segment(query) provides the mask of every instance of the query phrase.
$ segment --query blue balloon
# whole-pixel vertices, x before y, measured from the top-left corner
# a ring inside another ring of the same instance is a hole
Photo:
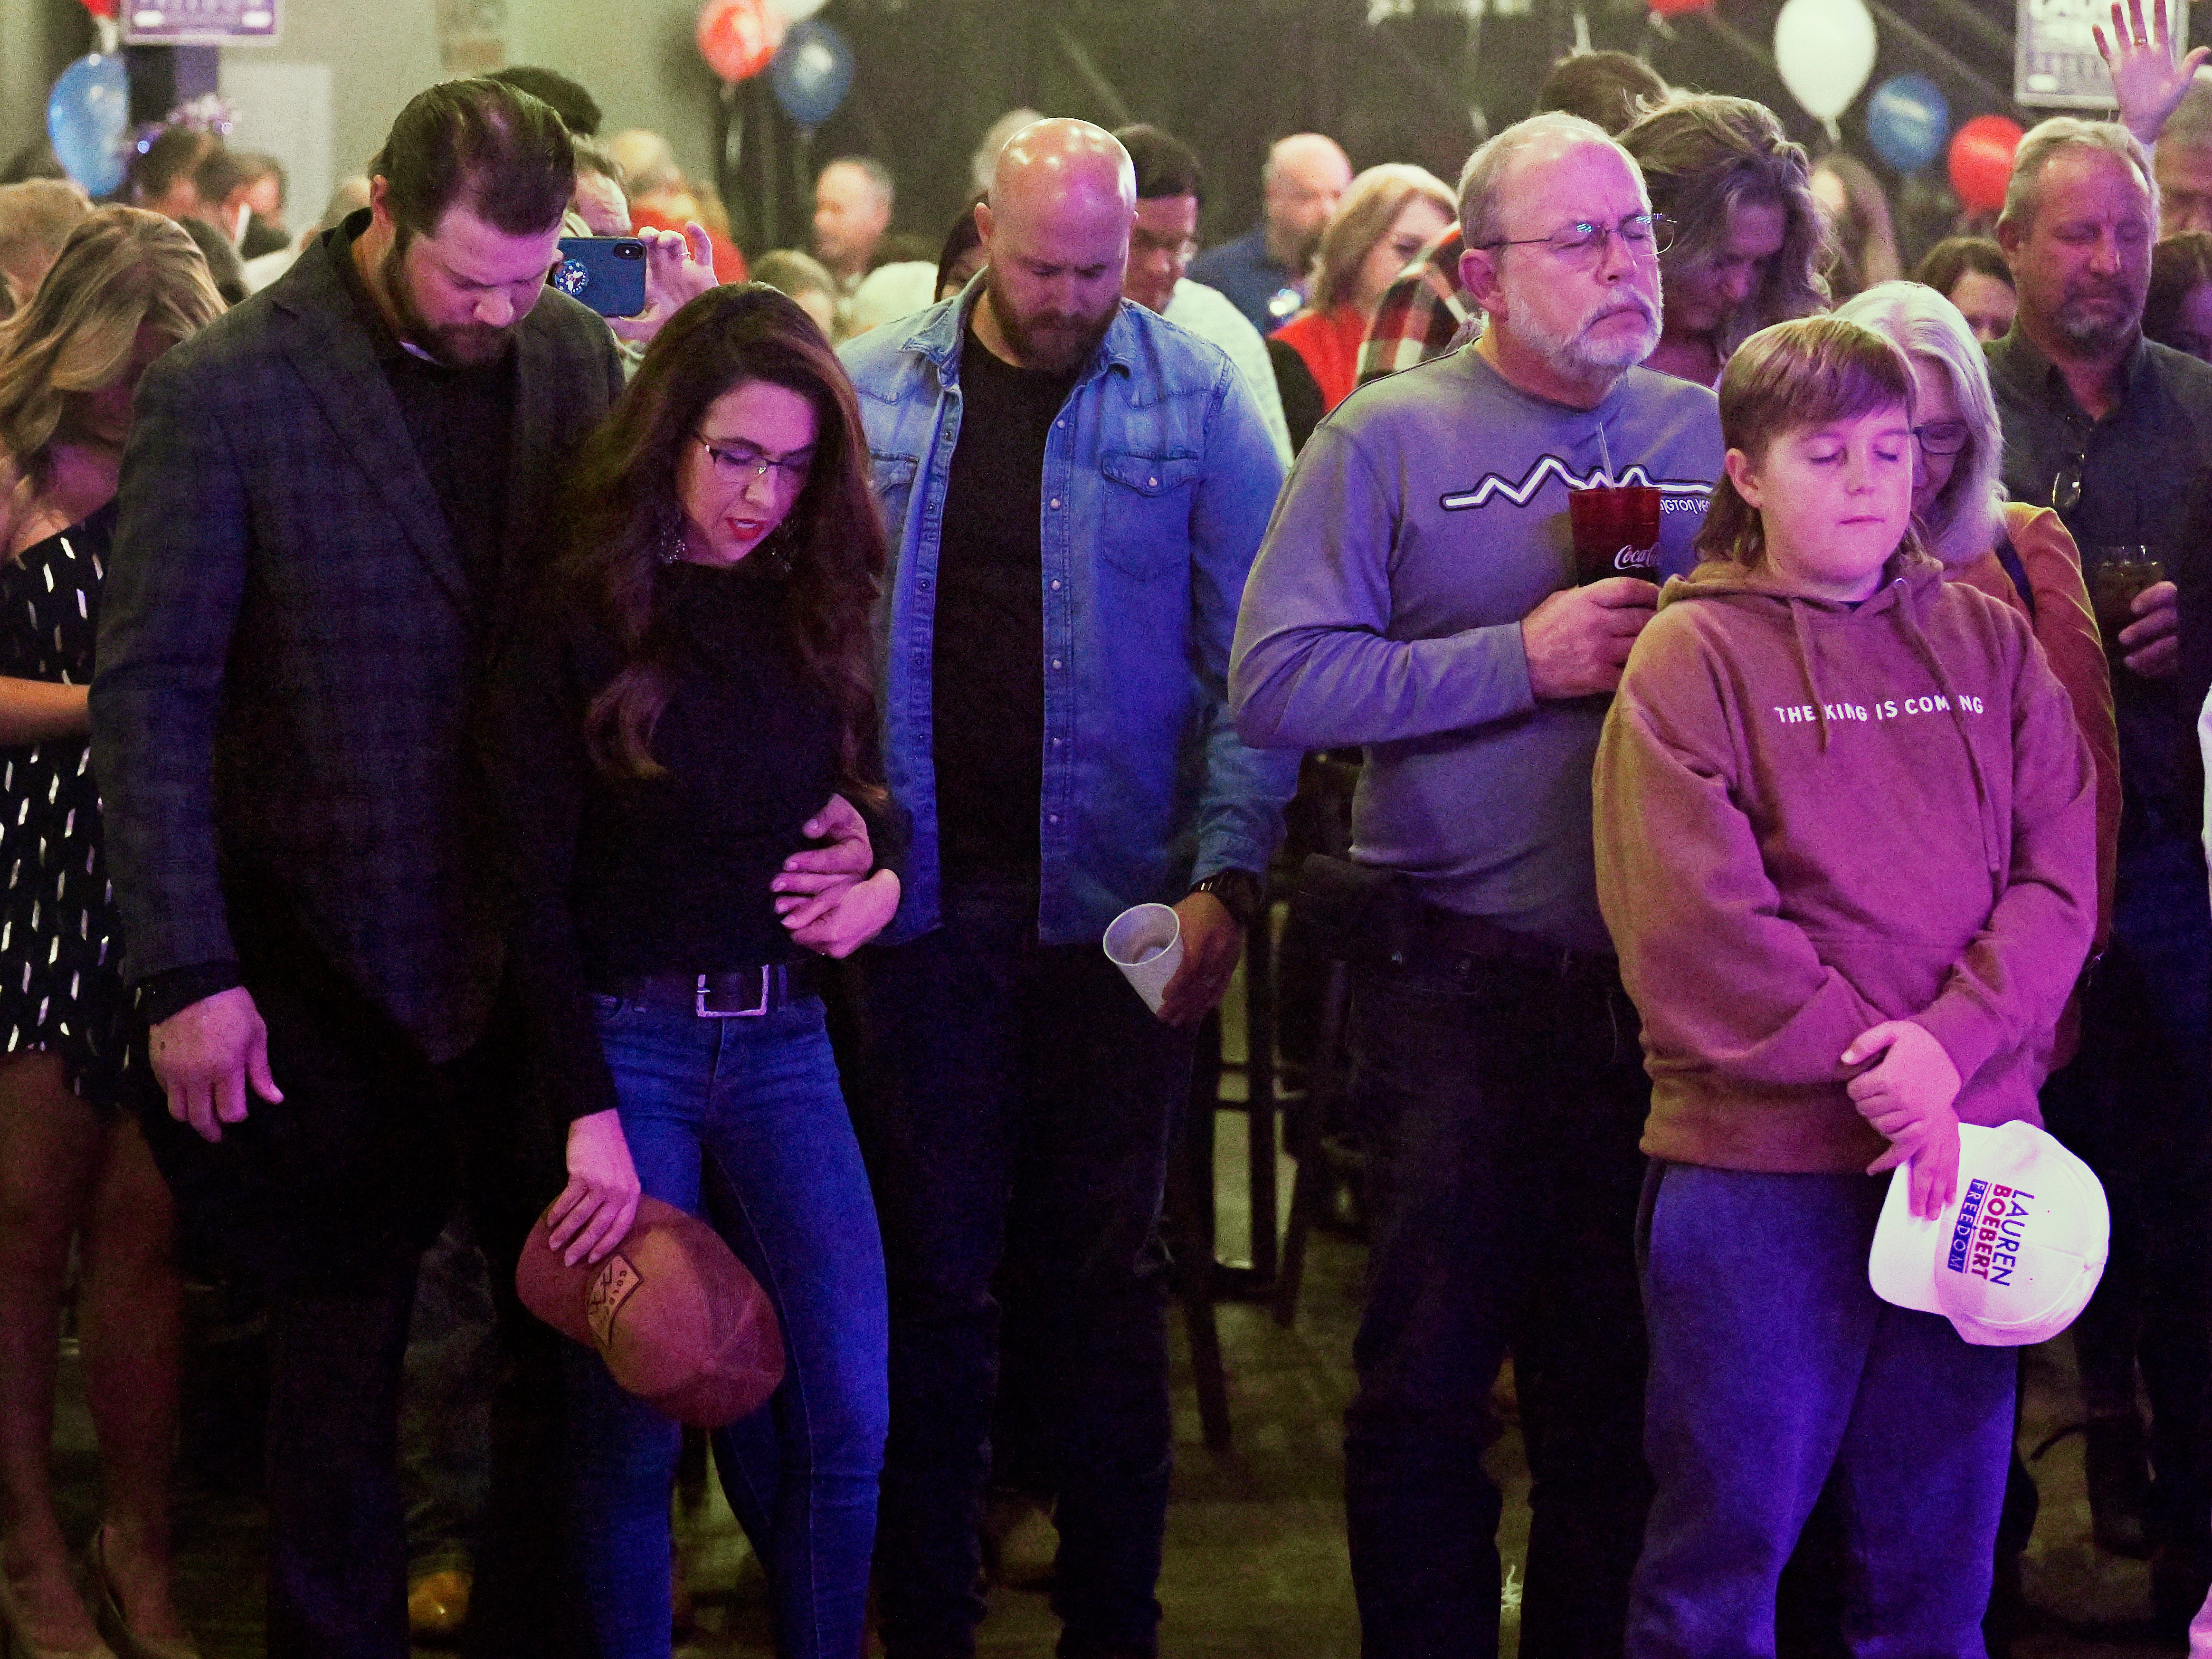
[[[66,68],[52,88],[46,111],[47,130],[54,151],[70,179],[94,199],[112,195],[122,185],[125,170],[130,90],[124,61],[120,56],[94,54],[76,60]]]
[[[836,28],[811,17],[792,26],[769,66],[770,83],[778,103],[797,125],[810,131],[823,124],[841,105],[848,92],[854,75],[854,60],[849,45]]]
[[[1938,87],[1924,76],[1905,73],[1885,81],[1869,99],[1866,113],[1868,133],[1874,149],[1884,161],[1901,173],[1914,173],[1940,154],[1949,132],[1950,117],[1947,100]]]

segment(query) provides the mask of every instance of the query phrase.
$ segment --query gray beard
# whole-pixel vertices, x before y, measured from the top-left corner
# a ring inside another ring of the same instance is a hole
[[[1587,319],[1570,333],[1553,333],[1528,319],[1524,310],[1516,320],[1516,330],[1525,343],[1565,378],[1580,380],[1601,374],[1619,374],[1642,362],[1657,347],[1661,327],[1656,318],[1648,319],[1644,331],[1633,338],[1607,345],[1593,345],[1586,337],[1589,324]]]
[[[2108,323],[2085,316],[2078,319],[2069,317],[2070,307],[2062,306],[2052,319],[2057,334],[2070,346],[2083,353],[2098,354],[2113,349],[2133,337],[2142,325],[2140,310],[2115,323]]]

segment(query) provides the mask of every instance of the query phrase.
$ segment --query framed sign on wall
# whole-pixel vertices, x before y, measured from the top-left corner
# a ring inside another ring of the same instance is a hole
[[[2110,27],[2112,9],[2109,0],[2018,0],[2014,50],[2014,101],[2022,106],[2081,109],[2112,109],[2115,105],[2111,79],[2097,48],[2091,30],[2100,22]],[[2187,51],[2188,4],[2170,6],[2173,31],[2172,47],[2178,58]]]
[[[124,42],[130,45],[220,46],[275,41],[279,36],[281,0],[124,0],[118,9]]]

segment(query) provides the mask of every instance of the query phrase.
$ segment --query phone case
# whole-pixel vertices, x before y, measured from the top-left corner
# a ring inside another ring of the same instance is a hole
[[[647,249],[641,238],[562,238],[557,244],[560,258],[550,277],[551,284],[605,317],[632,317],[644,309]]]

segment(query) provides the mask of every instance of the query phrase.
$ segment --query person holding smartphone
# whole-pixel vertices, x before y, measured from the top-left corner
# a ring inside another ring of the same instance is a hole
[[[717,1468],[774,1587],[780,1656],[844,1659],[860,1650],[887,1407],[885,1289],[878,1225],[815,988],[821,956],[843,957],[889,922],[900,900],[896,873],[836,867],[865,819],[878,857],[895,837],[876,755],[875,679],[868,617],[886,555],[854,390],[812,321],[785,295],[754,287],[716,289],[672,318],[573,473],[570,552],[495,678],[495,771],[516,836],[535,1069],[559,1115],[574,1120],[617,1108],[630,1188],[712,1220],[774,1302],[790,1361],[770,1406],[716,1435]],[[670,1499],[678,1426],[619,1389],[593,1353],[568,1346],[574,1543],[602,1659],[665,1659],[670,1644]],[[553,1242],[576,1260],[604,1200],[577,1188],[554,1206]]]

